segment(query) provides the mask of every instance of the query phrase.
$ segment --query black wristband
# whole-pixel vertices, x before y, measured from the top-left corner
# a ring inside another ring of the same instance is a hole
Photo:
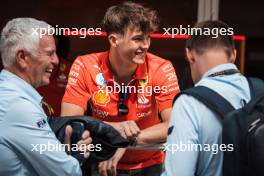
[[[132,139],[131,139],[129,143],[129,146],[131,146],[135,147],[137,144],[137,137]]]

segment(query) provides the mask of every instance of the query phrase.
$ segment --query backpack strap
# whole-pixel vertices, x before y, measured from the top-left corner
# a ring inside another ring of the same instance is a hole
[[[178,97],[183,94],[189,95],[194,97],[205,105],[211,110],[216,113],[222,118],[224,118],[225,115],[231,111],[234,110],[234,107],[223,97],[216,92],[209,88],[204,86],[196,86],[198,87],[194,87],[185,90],[180,93],[175,97],[173,102],[175,102]]]
[[[261,101],[264,97],[264,81],[258,78],[248,77],[247,78],[249,84],[251,99],[247,106],[246,105],[245,111],[249,113],[254,109],[255,105]]]
[[[261,95],[264,94],[264,81],[258,78],[251,77],[247,77],[247,82],[248,80],[250,90],[251,98],[252,99]]]

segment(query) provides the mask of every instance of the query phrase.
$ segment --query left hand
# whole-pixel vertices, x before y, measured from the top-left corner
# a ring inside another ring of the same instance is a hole
[[[125,148],[119,148],[116,152],[112,158],[106,161],[100,162],[98,167],[99,171],[99,175],[102,176],[116,176],[117,172],[116,173],[117,165],[119,161],[122,157],[124,154],[126,150]]]

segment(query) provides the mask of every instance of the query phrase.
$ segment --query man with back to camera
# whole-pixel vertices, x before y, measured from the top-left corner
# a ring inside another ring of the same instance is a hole
[[[152,144],[165,141],[167,133],[169,117],[171,112],[172,100],[179,91],[177,79],[174,68],[170,62],[152,54],[147,52],[150,45],[150,34],[158,29],[158,20],[156,12],[139,4],[130,2],[124,3],[110,7],[105,14],[103,24],[110,46],[109,51],[81,56],[76,59],[70,71],[68,83],[62,102],[62,115],[83,115],[87,109],[87,103],[92,110],[93,116],[104,121],[112,126],[127,138],[131,140],[134,146],[144,144]],[[153,176],[160,175],[162,171],[163,155],[163,151],[151,151],[122,149],[118,149],[115,155],[110,160],[99,163],[99,174],[104,175],[120,175],[136,175]],[[118,86],[119,88],[130,87],[134,87],[137,91],[128,91],[110,92],[111,88]],[[144,92],[138,90],[141,88],[152,88],[151,92],[144,91]]]
[[[1,98],[0,105],[0,148],[1,154],[0,161],[1,165],[0,170],[0,175],[82,175],[79,163],[76,159],[66,153],[50,128],[47,121],[47,117],[42,108],[42,97],[37,93],[36,89],[40,86],[49,84],[50,80],[50,76],[54,68],[58,63],[54,38],[52,35],[42,35],[40,28],[48,31],[51,26],[45,22],[30,18],[16,18],[9,21],[3,29],[1,35],[0,45],[1,51],[1,55],[4,68],[0,74],[0,94]],[[82,138],[78,143],[81,145],[86,145],[91,143],[91,139],[88,131],[84,131]],[[72,131],[72,128],[68,126],[66,129],[65,143],[69,144]],[[53,145],[56,149],[47,149],[40,153],[40,145]],[[84,151],[84,156],[86,159],[89,155],[89,151]]]
[[[222,142],[222,122],[221,118],[213,112],[201,102],[193,97],[188,95],[180,95],[174,103],[169,126],[174,128],[168,136],[166,145],[171,149],[166,151],[165,166],[165,171],[162,176],[170,176],[174,175],[187,176],[197,175],[198,176],[222,176],[223,152],[219,149]],[[234,63],[236,58],[236,52],[234,42],[232,38],[234,36],[226,34],[219,34],[216,38],[212,35],[190,35],[186,43],[186,58],[190,65],[192,79],[196,86],[205,86],[215,91],[226,99],[236,109],[243,107],[250,99],[250,92],[248,83],[245,77],[239,73],[238,69]],[[228,25],[220,21],[206,21],[195,24],[195,28],[199,28],[204,29],[208,28],[212,30],[216,28],[223,31],[230,31]],[[187,149],[182,151],[178,150],[172,151],[172,145],[176,146],[181,144],[188,145],[196,145],[197,149]],[[226,146],[226,150],[232,150],[232,147]],[[204,148],[204,146],[210,146],[210,150]],[[198,147],[200,144],[202,147]],[[228,72],[231,74],[226,74]]]

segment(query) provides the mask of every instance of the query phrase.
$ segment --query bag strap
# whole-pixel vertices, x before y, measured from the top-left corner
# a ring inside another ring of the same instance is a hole
[[[250,90],[251,98],[252,99],[261,95],[264,94],[264,81],[258,78],[251,77],[247,77],[247,82],[248,80]]]
[[[249,84],[251,99],[247,106],[245,107],[245,111],[249,113],[254,109],[255,105],[259,103],[264,97],[264,81],[258,78],[248,77],[247,78]]]
[[[213,90],[207,87],[203,86],[196,86],[185,90],[180,93],[175,97],[173,102],[175,102],[178,97],[183,94],[189,95],[192,96],[201,102],[205,105],[211,110],[216,113],[222,118],[224,118],[225,115],[231,111],[235,109],[228,101],[216,92]]]

